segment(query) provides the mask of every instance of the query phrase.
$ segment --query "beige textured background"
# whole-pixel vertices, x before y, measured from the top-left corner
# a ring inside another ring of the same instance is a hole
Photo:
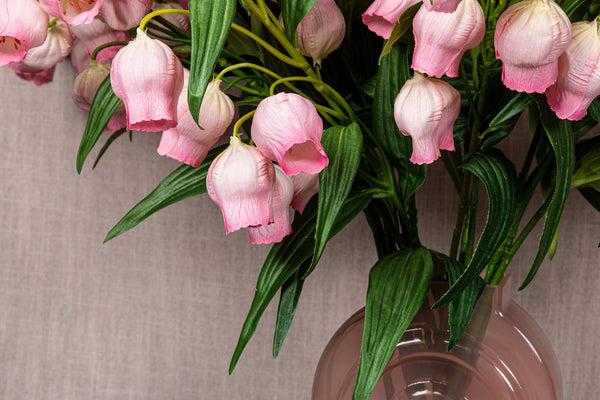
[[[0,400],[76,400],[309,399],[313,373],[321,351],[337,327],[364,303],[368,271],[376,258],[364,218],[358,219],[330,243],[317,270],[307,282],[292,329],[277,361],[271,358],[271,340],[276,308],[270,307],[231,378],[227,373],[228,364],[253,294],[255,281],[269,247],[249,245],[244,231],[225,236],[219,212],[207,197],[191,199],[162,211],[132,231],[106,244],[101,244],[106,233],[124,214],[179,164],[156,154],[159,134],[135,134],[133,144],[123,137],[114,144],[94,172],[88,162],[81,177],[75,173],[75,157],[86,116],[69,101],[74,72],[65,62],[58,67],[54,83],[40,88],[20,80],[7,68],[0,70]],[[533,284],[516,297],[545,330],[556,349],[564,377],[566,400],[600,399],[597,379],[600,375],[600,249],[600,216],[576,193],[572,194],[563,224],[557,257],[551,262],[545,262]],[[457,199],[443,170],[438,164],[432,166],[426,187],[419,192],[421,235],[425,245],[447,252]],[[535,240],[529,240],[510,270],[516,281],[522,280],[535,251]],[[523,148],[524,140],[516,138],[506,150],[513,154]]]

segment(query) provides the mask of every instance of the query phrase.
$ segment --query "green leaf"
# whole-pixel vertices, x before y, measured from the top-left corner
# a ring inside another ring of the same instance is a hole
[[[518,290],[524,289],[531,282],[550,248],[556,233],[559,227],[562,214],[569,192],[575,161],[575,146],[571,122],[567,120],[561,120],[551,111],[544,98],[540,96],[537,101],[541,114],[542,125],[555,153],[556,163],[556,172],[554,178],[554,189],[552,193],[552,199],[548,209],[542,234],[534,261],[525,279]]]
[[[191,66],[188,90],[188,100],[190,111],[194,119],[198,122],[199,111],[206,88],[211,79],[218,58],[222,50],[235,14],[237,2],[236,0],[190,0],[189,7],[192,32],[191,54],[190,59]]]
[[[533,103],[533,99],[525,93],[518,93],[502,108],[490,123],[489,126],[492,127],[500,125],[511,119],[513,117],[519,114]]]
[[[96,167],[98,163],[112,143],[119,137],[123,135],[127,130],[125,127],[114,132],[113,133],[107,140],[103,146],[100,150],[92,167],[93,170]]]
[[[589,152],[582,157],[580,167],[575,172],[572,177],[571,188],[592,187],[600,188],[600,147]]]
[[[394,26],[392,31],[388,40],[385,41],[385,44],[379,59],[379,62],[381,62],[382,57],[390,53],[395,43],[403,37],[412,26],[413,20],[421,6],[421,2],[415,4],[405,11],[400,17]]]
[[[416,250],[402,250],[393,252],[377,262],[370,272],[365,311],[365,322],[358,371],[353,394],[353,400],[368,400],[395,348],[409,324],[420,308],[427,294],[433,275],[433,262],[431,254],[426,248],[420,248]]]
[[[593,100],[588,109],[588,111],[591,116],[596,122],[600,123],[600,97]]]
[[[481,277],[477,276],[458,297],[451,301],[449,311],[450,336],[447,350],[449,351],[459,342],[468,326],[472,315],[478,300],[485,286],[485,282]],[[461,275],[465,268],[463,264],[440,253],[436,253],[436,256],[444,262],[448,273],[449,281],[450,285],[453,285]]]
[[[77,172],[81,173],[84,162],[106,127],[115,112],[122,102],[114,93],[112,89],[109,74],[100,85],[92,103],[84,133],[77,153],[76,166]]]
[[[600,212],[600,191],[590,188],[583,188],[579,189],[579,191],[586,200],[599,212]]]
[[[486,224],[473,255],[466,269],[450,288],[433,307],[438,307],[449,302],[458,296],[478,276],[488,263],[508,233],[515,217],[517,202],[517,178],[514,166],[499,149],[491,148],[479,153],[474,154],[462,167],[470,171],[483,182],[487,190],[489,206]]]
[[[304,276],[304,278],[314,270],[330,237],[335,222],[349,193],[360,163],[362,148],[362,134],[359,125],[355,122],[346,127],[336,126],[327,129],[323,134],[322,145],[329,159],[329,164],[319,175],[319,199],[315,237],[315,248],[311,264]]]
[[[265,261],[257,281],[256,290],[251,306],[241,331],[240,336],[229,367],[229,373],[232,373],[245,347],[253,335],[261,317],[270,302],[277,292],[300,268],[306,262],[310,261],[313,253],[315,240],[315,227],[317,219],[317,199],[313,198],[308,204],[302,214],[297,213],[292,224],[292,233],[284,238],[281,242],[274,244]],[[362,211],[370,201],[373,195],[366,193],[359,193],[348,197],[330,233],[332,238]]]
[[[190,165],[182,165],[170,174],[148,195],[131,209],[110,231],[105,238],[104,243],[136,226],[151,215],[164,208],[179,201],[206,193],[206,176],[213,159],[225,149],[228,145],[224,145],[213,149],[209,152],[206,158],[198,168],[191,167]]]
[[[316,3],[316,0],[280,0],[279,4],[281,8],[283,23],[287,39],[294,45],[297,41],[297,27],[300,22],[313,7]]]
[[[294,317],[302,290],[304,282],[302,276],[304,272],[302,266],[293,276],[288,279],[281,289],[280,299],[278,308],[276,324],[273,343],[273,357],[276,358],[279,354],[285,338],[288,332]],[[303,264],[306,269],[309,266],[308,261]]]

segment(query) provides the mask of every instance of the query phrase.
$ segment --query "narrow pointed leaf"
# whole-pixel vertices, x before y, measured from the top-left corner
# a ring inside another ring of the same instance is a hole
[[[402,250],[391,253],[375,264],[370,273],[365,312],[365,322],[358,371],[353,394],[353,400],[368,400],[395,348],[409,324],[420,308],[427,294],[433,275],[433,262],[431,254],[426,248],[420,248],[416,250]]]
[[[459,341],[462,337],[471,319],[474,309],[481,294],[485,286],[485,282],[481,277],[477,276],[471,283],[458,297],[451,301],[449,311],[450,336],[447,350],[450,351]],[[448,273],[450,285],[453,285],[458,279],[464,270],[464,265],[453,259],[438,253],[437,257],[441,259],[445,264]]]
[[[208,84],[211,79],[218,58],[223,48],[232,22],[234,18],[237,4],[237,0],[190,0],[189,7],[192,32],[191,54],[190,59],[191,66],[188,90],[188,101],[191,114],[197,123],[201,103]]]
[[[588,109],[588,111],[591,116],[596,122],[600,123],[600,98],[595,98],[597,99],[593,100]]]
[[[276,358],[279,354],[285,338],[289,330],[295,314],[304,283],[302,276],[304,272],[302,266],[282,287],[280,297],[273,343],[273,357]],[[309,266],[308,261],[303,264],[306,269]]]
[[[541,113],[541,118],[543,127],[555,153],[556,165],[554,180],[554,189],[552,192],[552,199],[547,212],[543,230],[539,243],[537,252],[531,268],[528,273],[519,290],[523,289],[531,282],[545,257],[552,245],[553,240],[559,227],[563,211],[569,192],[573,171],[575,164],[575,146],[571,122],[567,120],[561,120],[552,112],[542,98],[538,103]]]
[[[213,159],[225,149],[228,145],[224,145],[211,150],[205,159],[199,167],[195,168],[188,165],[182,165],[170,174],[148,195],[131,209],[110,231],[105,238],[104,243],[134,227],[154,213],[170,205],[183,200],[206,193],[206,176]]]
[[[498,126],[504,123],[513,117],[519,114],[526,108],[530,106],[534,101],[528,94],[524,93],[518,93],[502,108],[490,123],[490,127]]]
[[[76,161],[76,168],[78,173],[81,173],[83,165],[88,155],[95,145],[115,112],[122,102],[114,93],[111,86],[109,74],[100,85],[92,103],[84,133],[78,151]]]
[[[283,23],[285,30],[287,39],[293,44],[297,42],[297,27],[301,21],[312,8],[316,4],[316,0],[280,0],[279,3],[281,8]]]
[[[481,273],[497,250],[509,231],[515,217],[517,201],[517,178],[514,166],[499,149],[492,148],[472,156],[462,167],[470,171],[483,182],[487,190],[489,205],[487,218],[485,226],[473,255],[466,269],[450,288],[433,307],[438,307],[449,302],[458,296]]]
[[[319,200],[316,227],[314,253],[311,264],[304,277],[312,272],[320,258],[327,242],[330,238],[332,230],[344,203],[349,193],[360,163],[362,148],[362,134],[358,125],[356,121],[347,127],[335,126],[328,129],[323,133],[322,142],[323,147],[329,159],[329,164],[319,175]]]
[[[100,160],[111,145],[114,141],[126,132],[127,130],[125,127],[114,132],[113,133],[107,140],[98,153],[98,154],[93,164],[92,169],[94,169],[97,165]]]

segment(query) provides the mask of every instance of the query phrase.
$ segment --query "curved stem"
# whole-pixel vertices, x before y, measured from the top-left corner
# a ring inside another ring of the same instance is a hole
[[[112,46],[123,45],[127,45],[131,42],[127,41],[117,41],[113,42],[109,42],[101,45],[96,48],[93,52],[91,56],[91,60],[96,60],[97,55],[100,51],[104,49]]]
[[[143,31],[145,31],[146,24],[153,18],[156,16],[162,15],[173,14],[178,14],[189,15],[189,11],[187,10],[173,9],[163,9],[161,10],[157,10],[150,13],[145,16],[141,21],[139,25],[139,29]]]
[[[241,137],[241,134],[239,133],[239,129],[243,123],[252,117],[256,111],[257,110],[254,110],[250,112],[241,117],[235,124],[233,130],[233,135],[234,135],[239,138]]]
[[[242,33],[250,38],[260,45],[276,57],[285,63],[296,67],[300,68],[304,65],[302,63],[295,59],[285,55],[278,50],[267,42],[249,30],[237,24],[232,23],[231,28],[236,30],[241,33]]]

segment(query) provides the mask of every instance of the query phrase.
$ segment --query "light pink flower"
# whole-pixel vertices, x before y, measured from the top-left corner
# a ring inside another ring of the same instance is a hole
[[[41,86],[48,83],[52,82],[55,69],[55,66],[45,70],[37,71],[31,71],[21,63],[12,63],[7,66],[14,71],[20,78],[26,81],[31,81],[37,86]]]
[[[103,0],[39,0],[42,7],[48,14],[54,17],[62,19],[70,25],[76,25],[89,23],[98,13]]]
[[[389,39],[394,26],[402,14],[412,6],[420,2],[422,0],[375,0],[368,8],[362,16],[362,21],[369,29],[385,39]]]
[[[86,111],[90,110],[93,100],[100,85],[108,75],[110,71],[110,65],[101,64],[96,61],[90,61],[89,67],[77,76],[74,83],[72,98],[75,104],[80,108]],[[116,131],[126,126],[126,118],[124,106],[122,104],[117,110],[109,122],[107,126],[106,130],[111,131]]]
[[[200,129],[190,113],[187,97],[188,72],[185,70],[184,86],[178,100],[178,123],[176,127],[163,131],[160,143],[157,150],[160,155],[164,155],[193,166],[198,167],[206,156],[209,150],[223,134],[232,121],[235,112],[232,100],[224,93],[219,88],[221,81],[213,81],[209,83],[203,98],[199,114],[199,125],[205,129]]]
[[[73,43],[71,51],[70,58],[72,64],[75,69],[77,74],[79,74],[89,67],[90,57],[85,46],[82,41],[76,38]]]
[[[118,41],[128,41],[131,39],[128,33],[124,31],[118,31],[111,28],[103,21],[98,18],[96,18],[89,23],[82,25],[72,26],[71,28],[73,32],[83,43],[90,57],[97,47],[106,43]],[[123,46],[111,46],[100,51],[95,59],[100,62],[113,58]]]
[[[494,39],[497,58],[501,60],[503,64],[502,79],[506,87],[516,91],[532,93],[533,92],[542,93],[556,81],[558,73],[558,58],[571,41],[572,33],[571,23],[562,9],[552,0],[524,0],[509,7],[500,17],[497,23]]]
[[[310,200],[319,190],[319,174],[312,174],[300,173],[291,177],[294,191],[293,198],[290,205],[294,209],[302,213]]]
[[[59,19],[48,31],[45,42],[39,46],[30,49],[27,53],[26,57],[21,62],[23,71],[36,72],[46,70],[54,66],[66,58],[70,54],[73,42],[72,35],[67,24]]]
[[[578,120],[584,117],[590,104],[600,93],[600,29],[596,20],[589,22],[580,22],[573,24],[573,39],[563,54],[559,57],[558,66],[558,77],[556,83],[548,88],[546,92],[548,103],[560,119]]]
[[[455,11],[461,2],[463,0],[425,0],[422,5],[429,11],[435,11],[445,13],[451,13]]]
[[[112,29],[120,31],[125,31],[133,28],[139,25],[144,16],[149,12],[153,0],[103,0],[103,3],[99,13],[101,19],[105,21]]]
[[[20,61],[25,58],[26,53],[30,48],[39,46],[43,44],[46,38],[48,30],[48,16],[42,9],[37,1],[33,0],[4,0],[0,9],[0,66],[6,65],[10,63]]]
[[[410,161],[416,164],[431,163],[441,156],[440,149],[454,151],[453,126],[460,110],[460,93],[449,84],[439,79],[426,77],[417,72],[413,78],[409,79],[401,89],[394,103],[394,115],[397,126],[402,133],[412,137],[413,152]]]
[[[272,206],[272,201],[275,184],[275,171],[272,162],[263,156],[256,147],[244,144],[238,137],[232,136],[230,140],[230,146],[213,161],[209,169],[206,180],[207,190],[210,197],[221,209],[225,224],[226,234],[245,227],[267,225],[274,221]]]
[[[428,11],[424,5],[420,9],[413,20],[413,31],[415,39],[415,49],[413,55],[412,68],[428,75],[440,77],[445,74],[450,77],[458,77],[460,60],[467,49],[475,48],[485,36],[485,18],[483,10],[478,1],[474,0],[462,0],[457,9],[451,13],[444,13],[433,11]]]
[[[267,158],[277,161],[287,175],[295,175],[301,172],[313,174],[319,172],[328,165],[328,159],[321,145],[321,139],[323,131],[323,123],[314,105],[308,100],[296,94],[283,92],[269,97],[260,102],[254,115],[251,130],[252,138],[258,148]]]
[[[334,0],[317,0],[315,5],[302,20],[298,26],[297,30],[298,40],[298,46],[302,54],[313,59],[314,64],[321,64],[322,59],[326,58],[330,53],[339,48],[345,36],[345,22],[344,17]]]
[[[273,190],[272,205],[274,221],[270,224],[253,227],[251,226],[247,228],[249,234],[250,242],[254,244],[266,244],[280,242],[286,236],[292,232],[290,220],[290,203],[294,192],[292,182],[289,176],[284,173],[279,166],[275,166],[276,183]]]
[[[138,28],[136,39],[119,51],[113,60],[111,71],[111,82],[114,93],[124,102],[127,112],[127,127],[132,130],[159,131],[175,127],[177,123],[177,106],[179,95],[183,86],[183,68],[179,60],[168,46],[160,41],[149,38],[145,33]]]

